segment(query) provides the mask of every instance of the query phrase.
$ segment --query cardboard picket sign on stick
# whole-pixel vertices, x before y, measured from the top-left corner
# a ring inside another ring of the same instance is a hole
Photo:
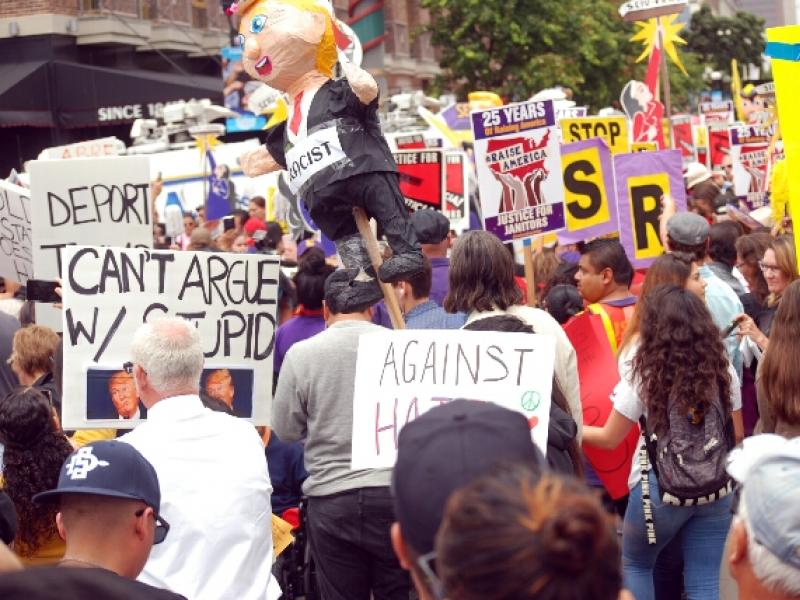
[[[446,169],[445,198],[443,211],[450,221],[452,229],[459,234],[469,228],[469,204],[470,188],[468,168],[468,158],[463,151],[446,151]]]
[[[400,189],[405,199],[407,207],[412,211],[427,209],[433,209],[442,210],[445,192],[445,162],[443,150],[400,150],[393,153],[398,168]]]
[[[735,120],[735,106],[732,100],[712,102],[700,102],[698,111],[704,124],[733,124]]]
[[[675,115],[671,117],[671,121],[673,140],[673,146],[681,152],[684,166],[688,165],[689,163],[697,161],[697,149],[694,143],[694,138],[692,128],[691,115]]]
[[[149,196],[150,171],[148,158],[141,155],[105,158],[62,160],[32,161],[28,167],[31,181],[32,247],[34,274],[37,279],[53,280],[62,276],[63,252],[67,246],[79,244],[120,247],[153,247],[152,200]],[[61,330],[61,313],[50,306],[39,304],[36,308],[37,323]]]
[[[33,276],[33,268],[30,201],[29,191],[24,188],[0,180],[0,276],[10,280],[24,285],[29,278]]]
[[[546,100],[514,104],[472,112],[472,124],[475,141],[474,145],[484,227],[504,242],[529,238],[545,232],[561,230],[564,226],[563,187],[558,133],[552,101]]]
[[[633,266],[637,268],[646,268],[665,251],[660,239],[660,218],[662,210],[661,198],[667,194],[673,199],[678,210],[686,210],[686,201],[682,171],[682,160],[679,150],[665,150],[667,151],[633,153],[614,157],[615,178],[620,231],[620,240]]]
[[[630,144],[628,122],[626,116],[614,116],[612,117],[589,117],[569,119],[562,119],[560,122],[563,142],[568,143],[583,141],[594,138],[602,138],[606,143],[612,154],[630,153]]]
[[[734,188],[735,195],[745,202],[750,210],[754,210],[766,205],[767,201],[768,179],[770,155],[770,143],[773,138],[775,126],[745,125],[731,127],[729,131],[730,139],[730,155],[733,168]]]
[[[353,404],[352,469],[392,468],[397,458],[397,440],[402,427],[434,407],[456,399],[470,399],[491,402],[521,413],[528,420],[533,441],[545,453],[546,449],[556,341],[551,336],[532,334],[452,331],[405,330],[366,334],[359,337]]]
[[[279,270],[279,258],[269,255],[162,251],[84,246],[69,246],[63,250],[63,289],[64,373],[63,424],[66,429],[105,427],[123,428],[136,426],[144,408],[138,402],[130,375],[127,379],[121,365],[131,360],[130,344],[136,330],[142,323],[167,316],[184,317],[199,329],[205,355],[205,371],[201,384],[210,395],[230,404],[237,415],[248,418],[256,425],[268,425],[270,421],[274,342]]]
[[[563,145],[561,149],[565,196],[566,229],[558,234],[562,243],[574,243],[618,231],[617,209],[615,193],[612,155],[605,141],[599,137],[584,141]]]

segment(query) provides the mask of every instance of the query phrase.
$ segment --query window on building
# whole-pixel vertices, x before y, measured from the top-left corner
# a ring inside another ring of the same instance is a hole
[[[101,6],[100,7],[101,1],[99,0],[81,0],[81,8],[82,12],[95,12],[100,10]]]
[[[409,52],[408,27],[404,24],[396,23],[394,26],[394,49],[396,54],[408,56]]]
[[[158,6],[156,0],[144,0],[141,2],[142,18],[148,20],[156,20],[158,17]]]
[[[192,27],[199,29],[208,29],[208,13],[206,0],[192,0]]]
[[[434,51],[430,40],[431,38],[430,33],[420,33],[416,38],[414,42],[414,57],[418,59],[429,60],[434,58]]]

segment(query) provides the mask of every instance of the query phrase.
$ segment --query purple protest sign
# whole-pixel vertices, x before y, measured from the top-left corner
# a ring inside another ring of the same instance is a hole
[[[532,129],[537,129],[555,125],[554,109],[552,101],[532,101],[507,105],[495,108],[472,112],[472,126],[475,140],[490,138],[512,134],[519,134]]]
[[[564,184],[564,199],[566,222],[566,229],[558,234],[559,241],[564,244],[575,243],[618,231],[618,224],[613,165],[611,152],[605,141],[600,138],[592,138],[587,140],[561,145],[562,169]]]
[[[526,239],[545,232],[564,229],[563,185],[559,142],[552,101],[532,101],[472,112],[471,116],[475,141],[474,150],[485,230],[492,232],[503,241]]]
[[[659,221],[662,210],[661,197],[669,194],[674,201],[678,210],[686,210],[686,200],[682,170],[682,158],[679,150],[666,150],[657,152],[644,152],[618,155],[614,157],[615,180],[620,231],[620,239],[632,264],[637,268],[647,267],[665,251],[661,242]]]
[[[451,104],[443,109],[439,113],[449,128],[455,131],[470,131],[470,108],[469,103],[463,102]]]

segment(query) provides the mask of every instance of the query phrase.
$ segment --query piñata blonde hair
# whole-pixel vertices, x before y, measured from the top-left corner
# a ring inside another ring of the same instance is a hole
[[[270,4],[282,3],[296,8],[303,11],[325,15],[325,30],[316,52],[316,69],[327,77],[333,77],[333,69],[338,59],[337,50],[331,13],[324,5],[316,0],[244,0],[238,4],[237,13],[241,15],[241,22],[244,23],[255,12],[260,9],[259,13],[268,13]]]

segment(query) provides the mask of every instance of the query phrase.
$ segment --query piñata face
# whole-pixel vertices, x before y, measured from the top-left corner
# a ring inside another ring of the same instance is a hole
[[[284,91],[305,74],[315,69],[317,50],[325,32],[325,23],[326,15],[316,11],[306,10],[291,3],[273,0],[254,3],[248,6],[242,17],[240,28],[240,40],[243,50],[243,64],[246,71],[253,77],[279,90]]]

